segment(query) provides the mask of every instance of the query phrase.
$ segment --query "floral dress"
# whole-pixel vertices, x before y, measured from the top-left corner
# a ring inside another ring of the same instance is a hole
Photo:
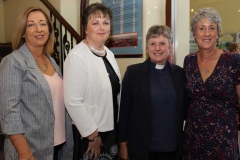
[[[188,160],[238,160],[238,115],[236,106],[237,102],[236,85],[240,84],[240,55],[236,54],[231,54],[224,51],[221,55],[216,65],[214,70],[208,79],[204,82],[203,82],[197,62],[197,54],[192,54],[185,57],[184,68],[187,79],[186,88],[190,99],[185,128],[184,156],[183,159]]]

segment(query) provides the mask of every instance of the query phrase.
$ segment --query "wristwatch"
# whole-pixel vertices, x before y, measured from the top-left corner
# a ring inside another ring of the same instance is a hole
[[[93,142],[97,141],[100,137],[99,134],[98,136],[96,136],[92,139],[91,140],[89,139],[88,138],[89,142]]]

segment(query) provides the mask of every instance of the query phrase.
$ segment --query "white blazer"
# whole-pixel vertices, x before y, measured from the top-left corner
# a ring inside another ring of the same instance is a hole
[[[64,99],[66,107],[73,122],[78,129],[82,137],[86,137],[93,133],[96,129],[100,132],[104,132],[109,131],[114,129],[114,121],[112,93],[112,90],[110,81],[104,62],[101,57],[98,57],[92,53],[85,43],[82,41],[71,50],[66,59],[64,63]],[[119,69],[117,63],[113,54],[108,48],[104,46],[107,52],[107,58],[109,62],[112,66],[120,81],[119,82],[121,85],[121,78]],[[118,100],[120,100],[120,93],[118,96]]]

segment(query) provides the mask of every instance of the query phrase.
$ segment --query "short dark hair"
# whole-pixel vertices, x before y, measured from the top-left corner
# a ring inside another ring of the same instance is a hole
[[[88,21],[90,17],[91,16],[98,17],[102,16],[100,15],[102,14],[104,18],[108,16],[108,17],[110,21],[110,26],[112,26],[112,13],[111,9],[102,4],[103,3],[95,2],[97,3],[93,3],[86,7],[86,8],[83,13],[82,20],[82,25],[85,32],[88,22]]]

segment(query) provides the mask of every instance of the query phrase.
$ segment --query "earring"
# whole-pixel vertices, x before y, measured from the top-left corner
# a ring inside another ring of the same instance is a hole
[[[23,37],[24,38],[25,38],[24,34]]]

